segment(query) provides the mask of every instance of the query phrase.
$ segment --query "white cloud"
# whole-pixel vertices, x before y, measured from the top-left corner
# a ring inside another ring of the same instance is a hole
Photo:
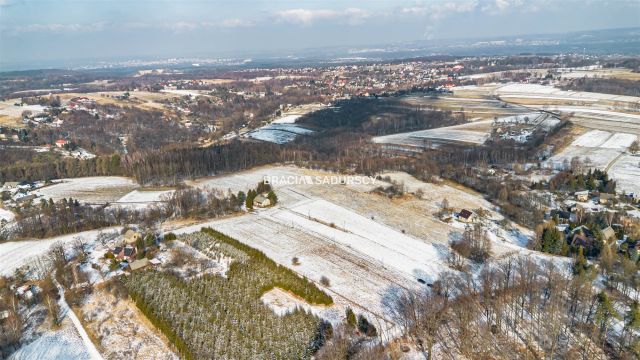
[[[220,27],[229,28],[249,27],[255,25],[253,21],[246,20],[242,19],[235,18],[233,19],[229,19],[225,20],[220,23]]]
[[[310,25],[315,22],[322,20],[339,20],[354,25],[360,23],[370,16],[370,13],[365,10],[358,8],[349,8],[342,10],[316,9],[317,10],[297,8],[299,9],[291,9],[280,11],[275,13],[275,17],[276,21],[285,22],[302,25]]]
[[[432,20],[439,20],[456,13],[461,13],[472,12],[478,7],[478,0],[459,0],[461,1],[447,2],[441,2],[419,3],[413,6],[407,7],[401,7],[398,11],[402,14],[426,16]]]
[[[516,10],[528,12],[536,11],[540,10],[540,4],[546,2],[546,0],[493,0],[484,4],[481,9],[484,12],[493,15],[503,14],[511,11]]]
[[[320,19],[324,19],[333,18],[339,14],[333,10],[326,10],[292,9],[281,11],[276,13],[277,20],[287,22],[308,25]]]

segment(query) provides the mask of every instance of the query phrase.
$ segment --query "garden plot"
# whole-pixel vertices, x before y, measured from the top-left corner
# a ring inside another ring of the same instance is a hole
[[[34,193],[46,199],[52,199],[55,201],[65,198],[70,198],[77,199],[82,202],[93,203],[99,203],[114,202],[126,194],[139,186],[135,181],[129,178],[113,176],[105,176],[103,177],[89,177],[69,179],[64,179],[57,181],[52,185],[39,189]]]

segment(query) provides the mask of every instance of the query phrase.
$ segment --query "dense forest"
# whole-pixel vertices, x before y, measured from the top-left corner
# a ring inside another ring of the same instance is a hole
[[[540,261],[525,257],[514,256],[484,266],[477,277],[466,273],[443,273],[431,290],[417,293],[398,291],[390,293],[386,305],[405,334],[421,345],[426,357],[432,359],[438,343],[438,353],[445,358],[484,358],[517,359],[539,358],[592,359],[609,357],[625,359],[636,358],[640,352],[640,340],[632,334],[640,328],[640,313],[637,303],[621,296],[608,279],[615,279],[625,271],[621,263],[616,263],[605,277],[608,291],[598,287],[596,282],[597,270],[582,258],[576,258],[573,265],[574,273],[569,272],[550,261]],[[616,303],[625,305],[614,307],[614,298]],[[611,331],[615,325],[620,331]]]
[[[366,134],[375,136],[456,125],[466,122],[464,113],[455,113],[418,106],[412,106],[404,102],[399,97],[361,97],[337,102],[334,107],[317,111],[302,117],[298,123],[316,128],[334,130],[338,128],[362,132]]]
[[[330,326],[318,318],[299,309],[283,316],[278,316],[260,300],[261,295],[275,286],[282,287],[312,303],[332,303],[331,299],[306,279],[301,278],[289,269],[278,265],[262,253],[210,229],[202,229],[211,237],[211,241],[221,242],[233,247],[247,255],[244,261],[234,261],[224,277],[216,275],[207,275],[186,279],[179,278],[171,274],[152,271],[136,273],[124,280],[132,298],[149,319],[173,342],[182,357],[186,359],[310,359],[313,354],[324,342]]]
[[[640,88],[638,85],[638,81],[615,78],[580,78],[578,79],[572,80],[567,84],[560,87],[564,90],[582,91],[608,94],[634,96],[640,96]]]
[[[16,223],[12,226],[0,228],[0,241],[12,239],[37,238],[43,238],[89,230],[103,227],[136,223],[150,228],[159,222],[172,218],[190,218],[195,219],[219,217],[240,211],[244,198],[244,194],[226,194],[219,191],[207,189],[183,188],[177,190],[170,195],[162,206],[154,206],[144,211],[139,211],[123,206],[110,206],[106,204],[102,206],[96,206],[89,204],[83,204],[73,199],[65,199],[55,202],[51,199],[47,201],[43,199],[32,206],[26,206],[17,209]]]

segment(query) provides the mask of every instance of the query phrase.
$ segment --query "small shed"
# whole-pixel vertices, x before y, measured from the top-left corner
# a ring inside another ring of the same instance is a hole
[[[458,214],[458,219],[463,222],[468,223],[469,223],[473,222],[475,218],[475,214],[471,211],[466,209],[462,209]]]
[[[271,202],[268,197],[262,194],[256,196],[253,202],[254,206],[261,207],[267,207],[271,205]]]
[[[135,271],[143,268],[149,265],[150,265],[150,263],[149,259],[145,258],[137,260],[131,262],[129,266],[131,271]]]
[[[615,200],[616,196],[615,194],[605,193],[601,193],[599,197],[599,203],[602,204],[608,204]]]
[[[588,201],[589,193],[588,189],[583,191],[579,191],[574,193],[574,195],[577,201],[582,201],[580,202]]]
[[[138,240],[142,239],[142,234],[133,230],[129,229],[130,230],[127,230],[124,236],[125,242],[128,244],[135,244]]]
[[[615,234],[616,236],[614,229],[610,226],[607,227],[601,230],[601,234],[602,233],[605,240],[609,240],[615,238]]]

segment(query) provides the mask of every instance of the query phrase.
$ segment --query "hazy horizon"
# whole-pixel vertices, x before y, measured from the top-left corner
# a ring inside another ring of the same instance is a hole
[[[51,60],[63,65],[82,59],[103,59],[237,56],[254,53],[283,51],[282,55],[302,49],[349,46],[366,46],[423,40],[500,37],[530,34],[549,34],[640,26],[640,2],[623,0],[611,1],[490,0],[428,1],[268,1],[258,0],[236,1],[193,1],[153,0],[130,3],[120,0],[87,2],[74,0],[52,1],[0,0],[0,68],[23,63],[43,63]]]

